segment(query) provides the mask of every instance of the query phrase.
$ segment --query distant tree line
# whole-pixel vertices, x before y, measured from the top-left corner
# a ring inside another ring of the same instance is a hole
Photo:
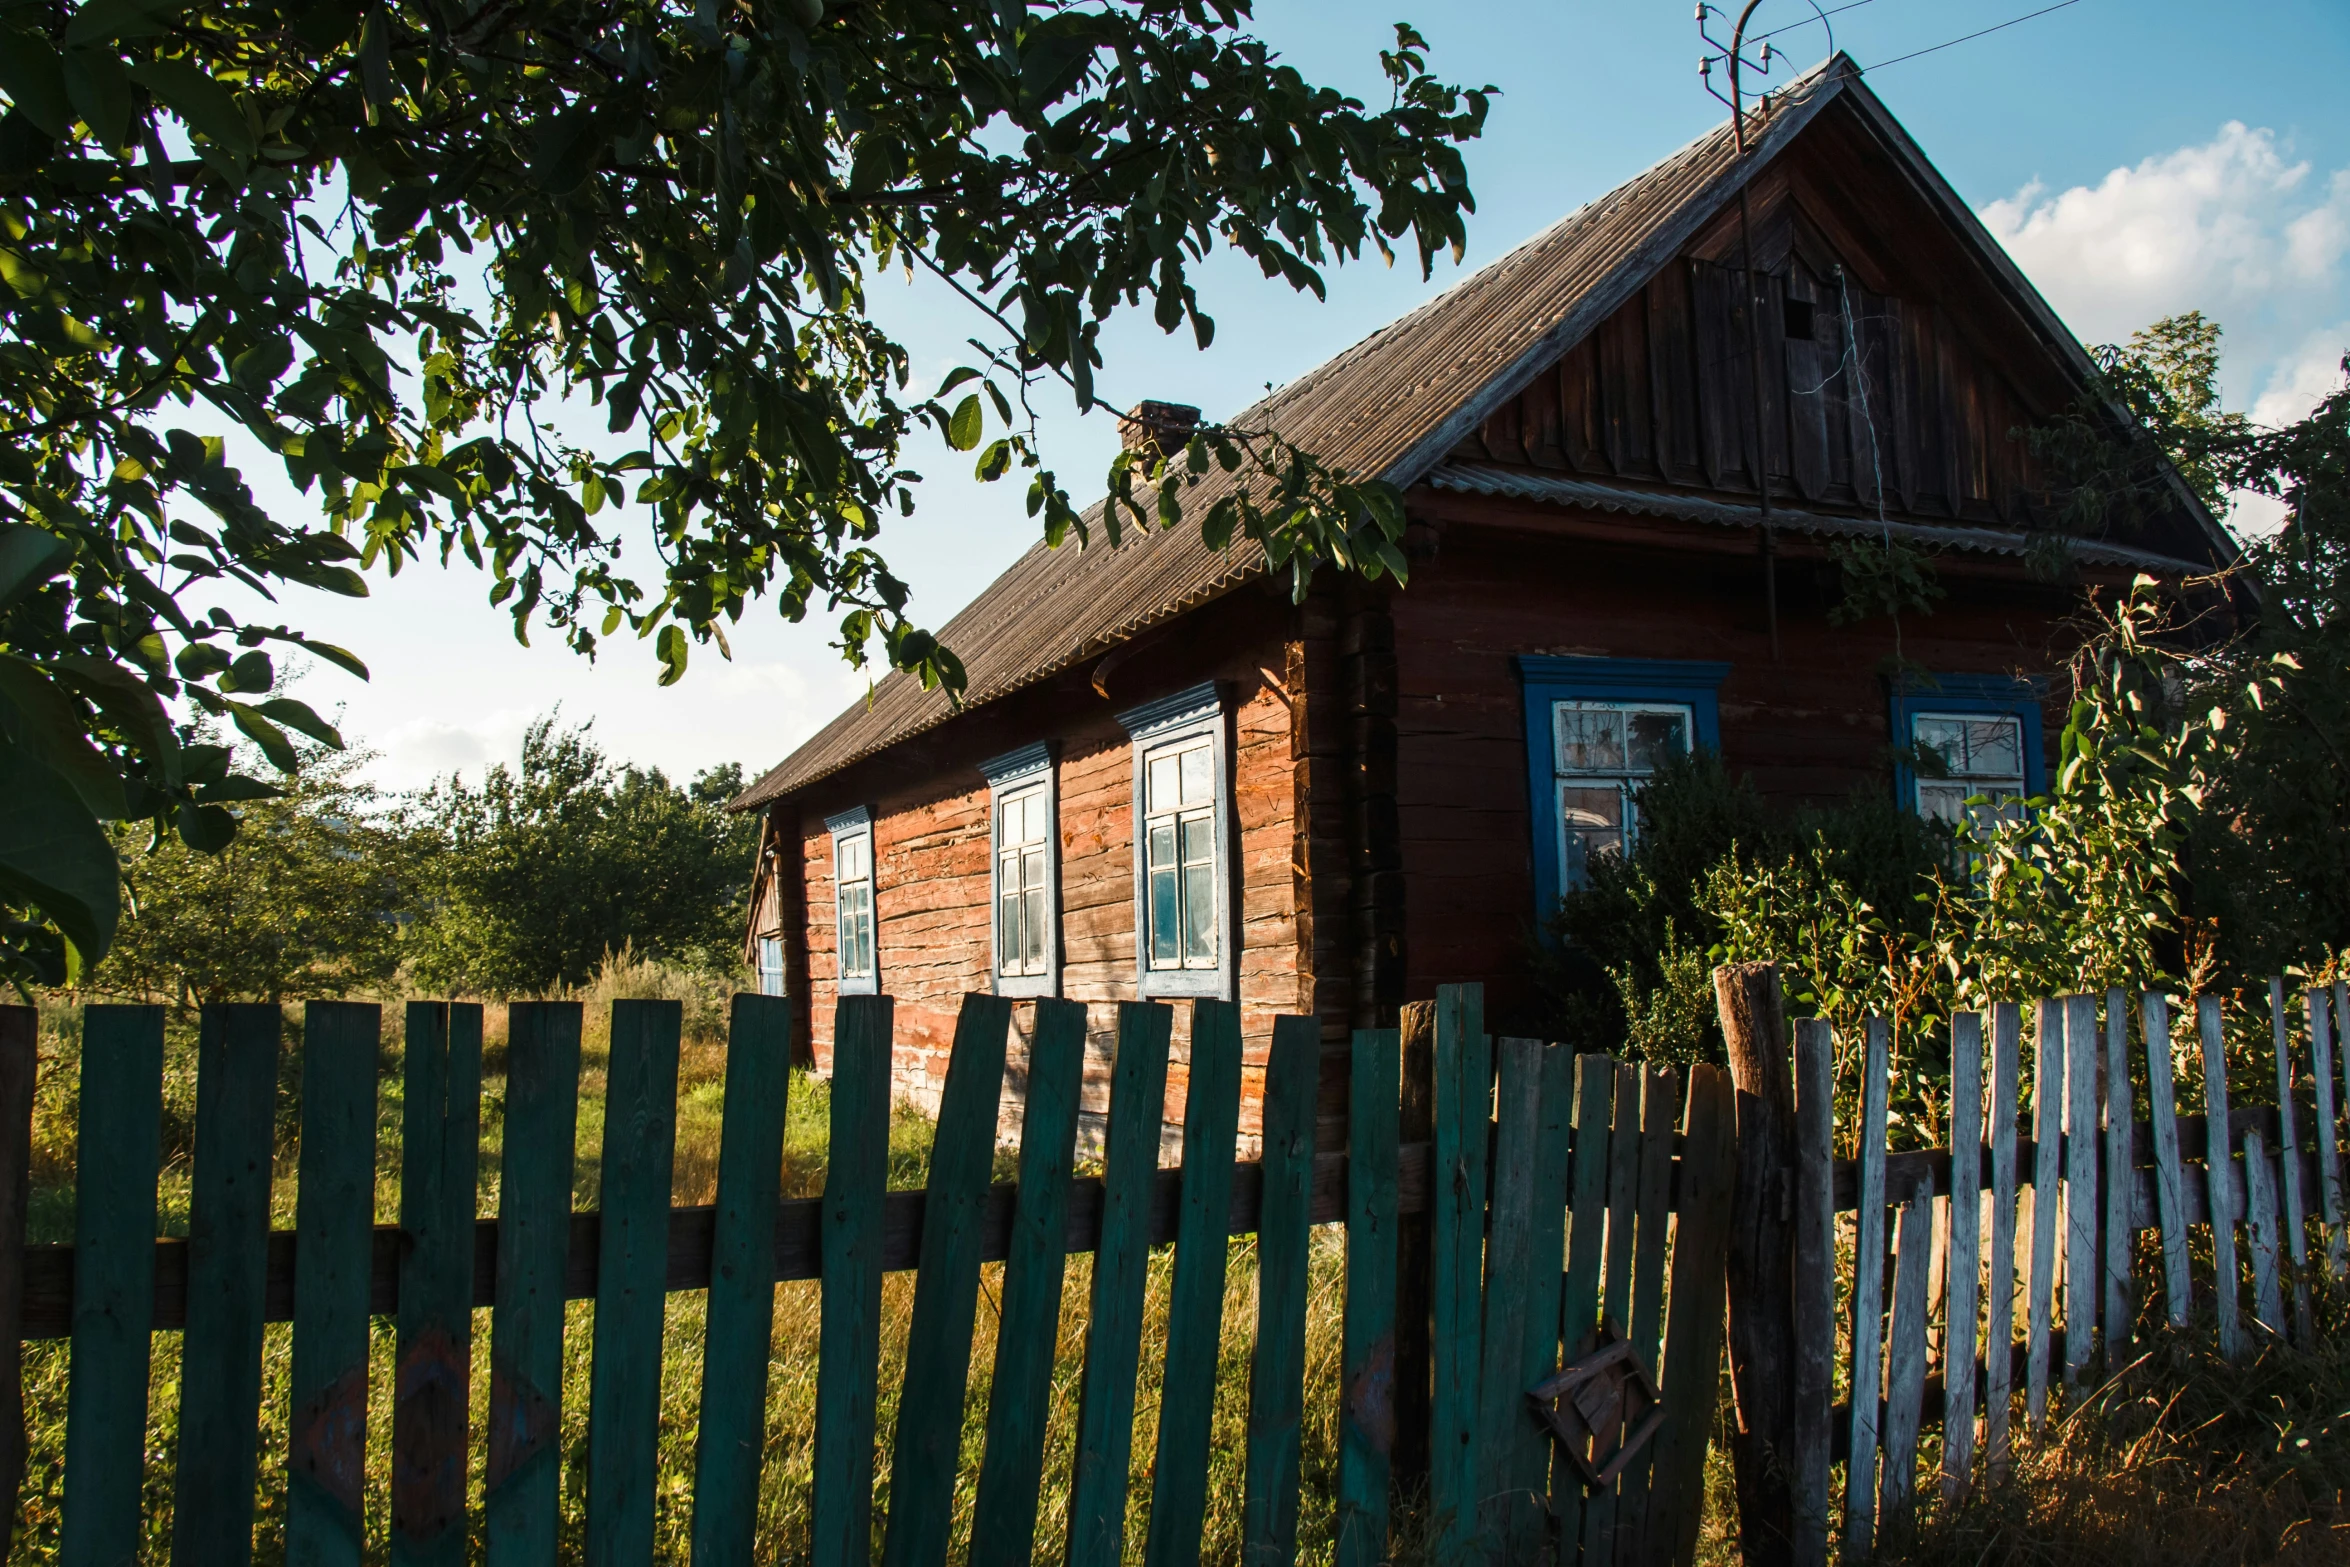
[[[236,999],[282,1000],[399,987],[422,993],[529,995],[587,982],[610,953],[710,970],[737,966],[758,822],[723,811],[743,783],[738,765],[708,769],[681,785],[657,769],[615,764],[595,742],[589,724],[563,728],[552,715],[528,727],[517,765],[492,765],[476,784],[453,775],[412,796],[388,796],[362,778],[364,756],[320,751],[309,757],[284,797],[240,804],[241,829],[220,853],[200,853],[173,839],[123,861],[133,868],[125,917],[113,950],[84,983],[93,990],[162,997],[187,1004]]]

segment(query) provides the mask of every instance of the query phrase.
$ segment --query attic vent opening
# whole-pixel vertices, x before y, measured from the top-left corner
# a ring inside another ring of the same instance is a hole
[[[1801,341],[1813,341],[1815,331],[1815,306],[1813,302],[1789,298],[1784,301],[1784,334],[1787,339]]]
[[[1163,452],[1182,447],[1201,421],[1201,410],[1195,406],[1147,400],[1137,404],[1131,412],[1120,416],[1119,426],[1123,450],[1154,460]]]

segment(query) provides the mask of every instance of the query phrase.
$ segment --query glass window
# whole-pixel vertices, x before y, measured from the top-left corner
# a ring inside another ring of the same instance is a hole
[[[1040,786],[996,801],[997,971],[1004,976],[1031,976],[1047,974],[1050,943],[1049,914],[1049,849],[1052,830],[1047,792]]]
[[[2000,817],[2013,819],[2026,792],[2025,741],[2021,719],[2015,715],[1918,711],[1911,715],[1911,743],[1920,757],[1933,756],[1945,777],[1917,777],[1917,807],[1920,815],[1955,827],[1970,813],[1984,828]]]
[[[783,943],[781,935],[759,937],[756,945],[758,990],[761,995],[779,997],[785,994]]]
[[[1152,970],[1215,969],[1219,963],[1220,919],[1217,894],[1215,753],[1211,736],[1198,734],[1147,754],[1144,769],[1145,916],[1148,926],[1143,944]]]
[[[843,979],[871,979],[875,977],[875,915],[871,833],[869,829],[835,836],[839,976]]]
[[[1553,703],[1556,804],[1560,831],[1560,853],[1567,888],[1588,885],[1589,866],[1595,859],[1628,853],[1639,839],[1637,790],[1664,761],[1692,751],[1695,712],[1689,705],[1571,700]]]

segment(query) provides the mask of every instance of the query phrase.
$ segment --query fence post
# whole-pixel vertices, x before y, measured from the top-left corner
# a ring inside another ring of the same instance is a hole
[[[1432,1371],[1431,1330],[1433,1257],[1432,1210],[1403,1215],[1398,1218],[1395,1316],[1393,1477],[1398,1489],[1408,1493],[1426,1484],[1429,1472]],[[1431,1145],[1434,1133],[1433,1059],[1435,1028],[1434,1001],[1405,1004],[1400,1016],[1398,1143]]]
[[[1794,1443],[1793,1167],[1794,1093],[1780,985],[1775,964],[1751,963],[1717,967],[1712,976],[1736,1094],[1736,1181],[1728,1257],[1728,1332],[1736,1417],[1732,1446],[1743,1558],[1752,1567],[1783,1567],[1792,1563],[1795,1536]]]
[[[0,1557],[10,1551],[28,1453],[23,1397],[21,1335],[24,1286],[24,1248],[27,1224],[31,1117],[37,1073],[38,1014],[34,1006],[0,1006],[0,1510]]]

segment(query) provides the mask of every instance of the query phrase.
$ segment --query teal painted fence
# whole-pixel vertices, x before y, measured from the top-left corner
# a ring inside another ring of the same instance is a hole
[[[568,1547],[558,1527],[563,1492],[584,1500],[583,1560],[623,1567],[652,1560],[667,1295],[709,1291],[689,1537],[694,1564],[728,1564],[805,1550],[824,1564],[943,1567],[958,1489],[976,1492],[970,1562],[1187,1563],[1202,1560],[1217,1368],[1238,1356],[1249,1377],[1238,1552],[1251,1567],[1315,1559],[1649,1567],[1687,1559],[1719,1364],[1730,1101],[1724,1074],[1696,1068],[1682,1116],[1677,1078],[1485,1032],[1477,986],[1442,991],[1433,1085],[1403,1083],[1398,1033],[1365,1030],[1331,1051],[1315,1019],[1282,1017],[1253,1045],[1233,1004],[1191,1003],[1181,1165],[1159,1167],[1174,1013],[1158,1004],[1118,1005],[1102,1174],[1075,1174],[1086,1009],[1063,1000],[1034,1003],[1018,1182],[989,1184],[1013,1002],[967,997],[944,1089],[926,1191],[888,1191],[891,1000],[844,997],[836,1022],[824,1197],[790,1202],[777,1189],[794,1021],[788,1000],[742,995],[732,1007],[715,1204],[671,1206],[681,1021],[675,1002],[615,1002],[603,1102],[601,1211],[572,1210],[584,1018],[575,1002],[509,1008],[497,1215],[474,1212],[482,1118],[483,1009],[421,1002],[407,1010],[397,1226],[374,1224],[380,1008],[320,1001],[305,1016],[298,1102],[281,1107],[277,1007],[207,1007],[201,1021],[190,1236],[156,1236],[165,1012],[144,1006],[85,1010],[76,1244],[22,1245],[22,1188],[31,1138],[30,1011],[0,1008],[0,1176],[19,1187],[0,1267],[0,1342],[71,1337],[61,1558],[94,1567],[137,1555],[152,1333],[184,1330],[172,1559],[240,1563],[278,1542],[256,1539],[260,1472],[286,1472],[285,1560],[358,1564],[374,1516],[397,1563],[462,1563],[476,1538],[494,1567],[551,1567]],[[821,1279],[811,1542],[760,1538],[776,1285]],[[1302,1538],[1311,1233],[1345,1226],[1341,1381],[1330,1539]],[[1397,1460],[1397,1370],[1414,1335],[1436,1351],[1434,1472],[1407,1475]],[[1073,1472],[1046,1476],[1044,1442],[1060,1317],[1087,1313]],[[917,1272],[904,1387],[893,1427],[876,1418],[883,1274]],[[1152,1255],[1173,1247],[1157,1429],[1131,1452]],[[965,1407],[983,1262],[1005,1261],[984,1442],[966,1447]],[[370,1318],[396,1323],[390,1486],[369,1494]],[[566,1304],[593,1301],[585,1452],[564,1452]],[[264,1323],[292,1322],[288,1447],[261,1451]],[[1438,1269],[1429,1321],[1398,1320],[1398,1227],[1431,1223]],[[268,1229],[274,1131],[289,1112],[302,1126],[296,1227]],[[1227,1343],[1226,1256],[1240,1234],[1256,1235],[1256,1312],[1247,1345]],[[471,1426],[474,1311],[489,1307],[487,1421]],[[1400,1144],[1398,1102],[1418,1090],[1438,1107],[1434,1144]],[[1261,1159],[1237,1160],[1244,1077],[1261,1073]],[[1067,1481],[1067,1519],[1041,1538],[1038,1499],[1049,1481]],[[1095,1254],[1083,1302],[1063,1288],[1066,1257]],[[23,1408],[14,1359],[0,1357],[0,1413]],[[1344,1146],[1316,1146],[1335,1105],[1347,1106]]]

